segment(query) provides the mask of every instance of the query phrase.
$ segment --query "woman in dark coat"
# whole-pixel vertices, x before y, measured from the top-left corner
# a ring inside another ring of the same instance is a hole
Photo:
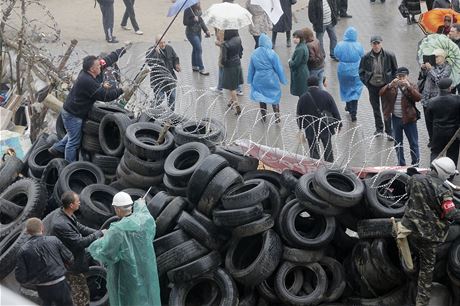
[[[308,90],[307,80],[309,76],[309,72],[307,64],[309,56],[309,51],[307,46],[305,42],[305,38],[303,30],[298,30],[293,33],[294,43],[297,45],[294,52],[292,56],[289,60],[289,65],[291,72],[291,78],[290,91],[292,95],[300,97]]]
[[[404,0],[404,2],[409,12],[409,16],[407,18],[407,24],[416,23],[415,15],[417,15],[421,14],[421,9],[420,0]]]
[[[237,89],[240,84],[243,84],[243,76],[241,64],[241,60],[243,49],[241,39],[239,36],[238,30],[225,30],[224,35],[224,41],[222,45],[222,59],[223,73],[222,88],[230,91],[231,98],[227,106],[234,108],[236,115],[240,115],[241,111],[237,97]]]
[[[277,33],[280,32],[286,32],[286,41],[287,47],[291,47],[291,40],[292,18],[292,0],[280,0],[280,3],[284,14],[280,17],[279,21],[273,26],[272,33],[272,44],[274,48],[276,44]]]

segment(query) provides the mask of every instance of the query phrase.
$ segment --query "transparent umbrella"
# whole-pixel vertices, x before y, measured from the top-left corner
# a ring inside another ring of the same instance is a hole
[[[252,24],[252,14],[244,8],[237,4],[233,3],[224,2],[224,3],[213,4],[204,12],[202,17],[204,22],[208,25],[222,30],[231,30],[229,29],[237,30],[249,25]]]
[[[419,43],[417,55],[418,62],[423,65],[423,55],[432,55],[435,49],[443,49],[446,53],[446,60],[452,67],[451,78],[455,86],[460,83],[460,48],[450,39],[446,35],[440,34],[431,34],[422,39]]]

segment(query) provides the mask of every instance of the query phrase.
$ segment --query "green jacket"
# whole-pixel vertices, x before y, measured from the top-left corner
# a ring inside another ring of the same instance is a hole
[[[111,224],[109,229],[103,237],[93,242],[88,248],[88,250],[94,259],[102,262],[107,268],[107,288],[111,306],[161,306],[159,283],[157,271],[156,258],[153,246],[153,241],[155,234],[155,221],[151,216],[143,200],[139,200],[134,203],[133,209],[133,213],[117,222]]]
[[[443,181],[437,177],[435,173],[431,172],[425,175],[418,174],[411,177],[406,188],[409,197],[406,204],[405,213],[402,220],[403,225],[412,231],[413,236],[433,242],[443,242],[448,230],[448,225],[447,221],[440,218],[442,211],[441,204],[445,199],[453,197],[452,191],[443,185]]]
[[[307,45],[302,42],[297,45],[293,54],[289,62],[289,66],[291,71],[291,77],[290,90],[291,94],[299,97],[303,95],[308,89],[307,80],[309,76],[309,71],[307,66],[307,62],[309,57],[309,53]]]

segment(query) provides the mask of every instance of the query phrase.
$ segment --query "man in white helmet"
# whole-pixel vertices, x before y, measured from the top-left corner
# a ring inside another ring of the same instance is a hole
[[[155,253],[153,247],[153,242],[155,235],[155,222],[148,210],[142,198],[133,203],[130,195],[125,192],[119,192],[114,196],[112,204],[116,214],[121,219],[111,224],[104,237],[93,242],[88,249],[93,258],[103,263],[107,268],[107,287],[111,306],[122,306],[131,305],[142,306],[161,305]]]
[[[407,185],[406,189],[409,197],[406,206],[404,215],[399,225],[398,238],[409,235],[409,239],[411,243],[418,255],[419,261],[419,272],[416,302],[416,306],[421,306],[428,305],[431,294],[431,287],[436,256],[436,250],[439,244],[444,242],[449,226],[449,220],[460,220],[460,215],[453,202],[453,192],[443,183],[458,173],[454,163],[449,157],[442,157],[434,160],[431,165],[431,171],[425,175],[417,173],[412,176]]]

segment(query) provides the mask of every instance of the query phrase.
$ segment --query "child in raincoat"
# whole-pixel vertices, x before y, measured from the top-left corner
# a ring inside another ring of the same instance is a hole
[[[363,84],[360,79],[359,74],[359,67],[361,58],[364,54],[364,50],[361,44],[357,40],[357,30],[353,27],[348,27],[344,34],[343,41],[338,43],[334,50],[334,55],[339,61],[337,72],[339,81],[341,100],[346,103],[345,110],[349,112],[353,122],[357,120],[357,105],[363,88]]]
[[[265,123],[266,117],[267,103],[271,104],[276,118],[276,123],[280,122],[279,104],[281,95],[280,81],[284,86],[288,83],[280,60],[278,55],[272,48],[272,43],[270,39],[267,35],[262,33],[259,37],[259,47],[252,52],[248,70],[248,82],[251,86],[250,99],[256,102],[259,102],[262,119]]]
[[[130,305],[143,306],[161,306],[159,284],[155,254],[152,242],[154,238],[156,229],[155,222],[148,210],[143,199],[138,199],[133,206],[133,213],[112,224],[103,237],[93,242],[88,248],[88,250],[94,259],[102,262],[107,269],[107,288],[109,295],[110,306],[126,306]]]

